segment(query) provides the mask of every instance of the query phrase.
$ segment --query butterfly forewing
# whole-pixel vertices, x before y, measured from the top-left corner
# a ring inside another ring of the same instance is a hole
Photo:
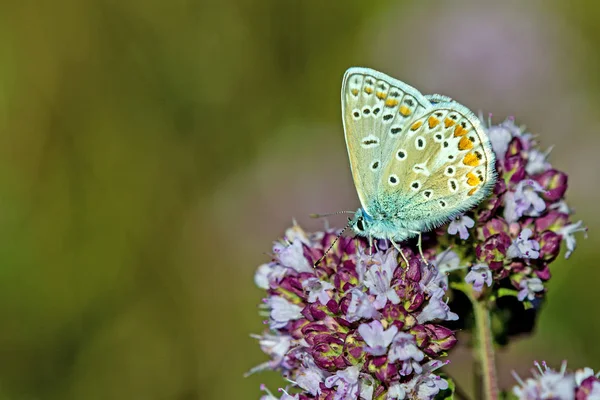
[[[345,74],[342,87],[342,110],[345,135],[354,182],[363,208],[368,212],[370,203],[379,196],[383,179],[383,171],[388,168],[400,137],[405,134],[410,125],[433,106],[415,89],[382,73],[366,68],[351,68]]]

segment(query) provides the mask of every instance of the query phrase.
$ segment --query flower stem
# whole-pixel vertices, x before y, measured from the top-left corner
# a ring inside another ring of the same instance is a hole
[[[498,400],[498,391],[494,349],[491,328],[490,314],[485,302],[479,301],[472,296],[469,296],[473,305],[475,324],[475,344],[474,348],[475,364],[474,370],[476,377],[476,388],[477,398],[485,400]]]

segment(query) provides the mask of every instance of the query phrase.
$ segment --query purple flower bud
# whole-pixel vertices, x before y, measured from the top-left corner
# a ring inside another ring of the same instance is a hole
[[[541,232],[546,230],[550,230],[554,232],[558,232],[561,228],[569,224],[569,217],[567,214],[554,210],[553,210],[538,218],[536,218],[535,223],[536,231]]]
[[[389,382],[398,375],[398,368],[395,363],[389,361],[387,356],[381,356],[375,357],[369,359],[366,364],[366,367],[369,372],[375,375],[375,377],[381,381],[385,382]]]
[[[553,202],[561,199],[564,195],[567,189],[567,184],[568,178],[566,174],[553,169],[551,169],[535,177],[535,179],[545,190],[542,196],[545,200]]]
[[[440,325],[432,324],[425,324],[424,327],[429,339],[427,346],[423,351],[432,357],[439,357],[441,353],[443,353],[451,349],[456,345],[457,339],[453,331]]]
[[[395,273],[396,279],[402,280],[404,276],[408,281],[417,282],[421,281],[421,262],[417,256],[413,256],[409,258],[409,263],[408,268],[404,269],[397,269]]]
[[[492,195],[484,202],[482,204],[476,212],[479,222],[485,222],[497,215],[497,211],[503,204],[504,199],[504,195],[506,191],[506,182],[502,179],[498,179],[494,187]]]
[[[534,272],[537,277],[544,281],[548,281],[550,279],[551,275],[550,269],[548,265],[549,264],[543,264],[537,268]]]
[[[331,335],[323,335],[318,337],[317,337],[319,341],[312,346],[309,351],[315,363],[318,367],[327,371],[334,372],[347,366],[343,356],[344,342],[341,338],[335,337]]]
[[[516,155],[509,157],[505,160],[504,167],[505,171],[504,178],[506,182],[511,184],[515,184],[523,180],[526,176],[526,171],[525,169],[526,165],[526,161],[519,155]]]
[[[304,291],[302,287],[302,283],[298,276],[286,276],[279,282],[278,286],[269,290],[269,293],[274,295],[276,294],[295,304],[305,301],[306,297]]]
[[[345,362],[349,365],[355,365],[363,363],[367,354],[365,351],[365,343],[362,339],[360,334],[356,330],[346,337],[344,348],[344,356]]]
[[[497,270],[502,268],[507,251],[512,242],[510,237],[507,233],[501,232],[490,237],[482,243],[479,243],[476,248],[477,260],[486,264],[493,270]]]
[[[304,318],[302,318],[297,320],[289,322],[285,328],[285,331],[291,335],[294,339],[299,339],[303,337],[302,329],[311,322]]]
[[[301,329],[302,335],[309,345],[315,344],[327,339],[330,335],[330,332],[327,326],[326,326],[320,322],[312,322],[307,324]]]
[[[396,305],[389,303],[381,310],[380,310],[382,318],[390,325],[396,326],[399,330],[404,328],[405,322],[408,312],[401,304]]]
[[[506,150],[504,158],[505,161],[512,157],[521,155],[523,151],[523,144],[520,138],[516,137],[514,137],[509,143]]]
[[[562,239],[558,234],[549,230],[546,230],[539,235],[539,240],[541,248],[540,251],[540,259],[541,259],[547,262],[551,262],[558,256]]]
[[[315,303],[307,305],[302,311],[303,316],[308,320],[312,322],[315,321],[322,321],[331,324],[330,320],[335,320],[334,316],[335,317],[338,312],[338,306],[336,302],[332,298],[326,305]]]
[[[334,278],[334,287],[339,291],[343,293],[349,291],[358,284],[359,279],[355,268],[342,267],[335,273]]]
[[[575,382],[577,386],[575,397],[576,400],[590,400],[600,398],[600,380],[597,375],[594,375],[594,371],[590,368],[586,368],[575,371]]]
[[[492,236],[502,232],[508,233],[508,223],[502,218],[493,218],[486,222],[486,224],[481,228],[481,233],[484,241]]]

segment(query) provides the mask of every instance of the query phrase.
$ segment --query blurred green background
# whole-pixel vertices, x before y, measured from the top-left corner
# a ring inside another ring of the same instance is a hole
[[[267,258],[265,254],[294,217],[308,229],[320,229],[322,222],[309,220],[308,213],[352,209],[358,205],[348,166],[340,116],[339,95],[342,73],[351,65],[371,66],[410,83],[425,93],[446,93],[474,110],[494,113],[495,123],[512,114],[536,134],[544,147],[554,145],[552,164],[570,174],[569,202],[591,230],[571,260],[555,262],[549,295],[535,336],[524,338],[498,354],[502,386],[512,386],[511,369],[527,374],[533,359],[600,368],[598,234],[600,119],[600,3],[593,1],[505,1],[335,2],[288,0],[252,1],[59,0],[52,2],[23,0],[0,2],[0,364],[0,400],[41,399],[178,399],[257,399],[261,382],[278,385],[277,374],[264,373],[243,379],[243,372],[266,359],[248,334],[263,330],[257,309],[262,293],[253,286],[253,272]],[[469,355],[459,348],[452,356],[452,372],[470,385]]]

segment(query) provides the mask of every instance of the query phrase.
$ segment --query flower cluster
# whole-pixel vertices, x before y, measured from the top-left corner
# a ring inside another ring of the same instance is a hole
[[[263,307],[269,330],[256,337],[270,360],[251,371],[266,369],[279,370],[290,383],[290,390],[283,390],[279,400],[422,399],[447,398],[453,392],[453,383],[435,371],[446,363],[440,360],[457,342],[449,323],[470,314],[470,310],[461,310],[459,299],[449,307],[446,299],[459,292],[466,294],[472,304],[485,303],[491,315],[500,315],[504,323],[495,325],[493,336],[500,342],[512,332],[509,322],[522,321],[518,313],[538,302],[545,295],[545,284],[550,278],[549,266],[558,256],[564,241],[567,259],[576,247],[575,233],[587,231],[580,221],[573,224],[570,210],[564,200],[568,176],[550,166],[548,154],[540,151],[532,136],[509,119],[498,125],[486,127],[496,158],[497,181],[490,197],[474,209],[432,232],[424,233],[422,242],[423,260],[413,240],[400,244],[404,257],[386,241],[377,239],[371,247],[366,239],[342,237],[336,242],[338,232],[330,231],[308,234],[296,225],[288,230],[283,239],[274,244],[272,261],[260,266],[255,276],[255,283],[267,292]],[[522,399],[600,399],[600,382],[589,369],[570,374],[554,371],[544,366],[543,370],[514,389],[514,394]],[[518,307],[513,312],[500,312],[499,297],[506,297]],[[263,400],[279,399],[266,390]]]
[[[454,332],[440,323],[458,318],[449,308],[444,298],[447,287],[446,277],[435,266],[426,263],[410,249],[402,250],[409,261],[404,263],[398,251],[383,241],[379,241],[371,249],[364,239],[341,237],[318,265],[314,266],[336,238],[338,232],[305,233],[299,226],[287,230],[284,239],[274,244],[272,262],[260,266],[255,277],[256,284],[267,291],[268,296],[264,301],[265,312],[268,316],[269,332],[257,337],[263,351],[270,356],[270,361],[255,368],[279,370],[301,393],[295,395],[284,392],[284,399],[430,399],[449,387],[448,381],[433,372],[445,364],[438,359],[456,344]],[[275,398],[271,393],[265,399]]]
[[[566,259],[571,255],[576,246],[575,233],[587,231],[581,221],[574,223],[570,219],[571,211],[564,201],[567,184],[567,175],[553,168],[547,159],[548,153],[539,150],[531,134],[525,132],[510,118],[498,125],[488,127],[487,132],[496,156],[497,182],[489,199],[485,201],[476,209],[452,221],[447,228],[438,229],[438,234],[455,236],[451,241],[441,237],[444,246],[458,247],[461,258],[460,265],[472,266],[465,278],[479,292],[497,282],[504,288],[503,294],[513,294],[521,301],[532,302],[544,294],[546,281],[550,278],[549,264],[558,257],[562,241],[566,243]]]
[[[566,371],[566,362],[563,363],[560,371],[556,371],[548,367],[544,361],[541,365],[536,362],[537,370],[532,369],[533,378],[529,378],[524,381],[513,371],[513,375],[519,384],[513,388],[513,394],[520,400],[543,400],[547,399],[576,400],[600,400],[600,384],[599,373],[595,375],[591,368],[586,368],[578,370],[573,373]]]

